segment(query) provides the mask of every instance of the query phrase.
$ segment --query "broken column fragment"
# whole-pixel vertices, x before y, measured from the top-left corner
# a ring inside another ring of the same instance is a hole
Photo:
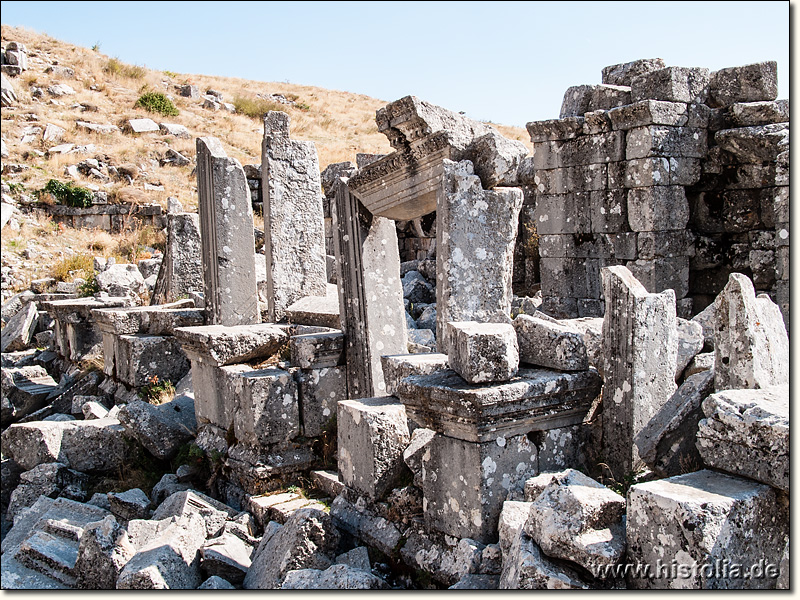
[[[518,217],[523,201],[522,191],[516,188],[500,188],[488,191],[484,190],[469,161],[455,162],[447,160],[444,164],[444,176],[437,203],[437,347],[446,353],[449,349],[446,323],[453,321],[468,321],[510,323],[512,262]]]
[[[270,320],[275,322],[283,319],[286,308],[304,296],[326,296],[325,235],[319,166],[316,149],[313,142],[293,140],[289,139],[289,116],[284,112],[270,111],[264,116],[264,137],[262,145],[262,187],[264,198],[265,240],[265,254],[267,265],[267,295]]]
[[[677,389],[674,379],[678,348],[675,297],[674,290],[666,290],[658,294],[649,294],[625,266],[615,266],[602,269],[606,311],[603,326],[603,345],[605,356],[603,400],[603,443],[606,461],[617,480],[635,471],[639,464],[639,454],[633,440]]]
[[[163,262],[159,270],[150,305],[173,302],[194,292],[202,292],[204,288],[200,234],[200,216],[195,213],[176,212],[167,214],[167,239]]]
[[[227,326],[260,323],[255,265],[253,219],[250,194],[243,168],[238,160],[228,157],[218,139],[211,137],[197,138],[197,174],[205,298],[208,323]]]

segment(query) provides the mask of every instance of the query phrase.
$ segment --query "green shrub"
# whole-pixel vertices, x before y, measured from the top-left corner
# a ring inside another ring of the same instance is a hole
[[[99,283],[97,282],[96,273],[93,269],[88,275],[84,283],[78,287],[78,293],[80,297],[89,297],[93,296],[100,291]]]
[[[75,185],[70,182],[64,183],[54,179],[50,179],[43,189],[44,192],[52,194],[60,204],[80,208],[87,208],[93,205],[93,194],[91,190]]]
[[[179,112],[172,102],[165,94],[158,92],[148,92],[140,96],[134,107],[137,108],[142,108],[150,112],[158,113],[167,116],[177,116]]]

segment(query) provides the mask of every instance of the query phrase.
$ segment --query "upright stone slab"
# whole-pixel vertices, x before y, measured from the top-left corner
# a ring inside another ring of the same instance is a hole
[[[332,212],[334,221],[337,274],[339,285],[340,318],[346,341],[345,347],[348,376],[348,398],[378,397],[387,393],[381,363],[381,355],[403,354],[407,353],[407,338],[396,229],[394,222],[388,219],[371,215],[350,191],[345,180],[340,179]]]
[[[262,144],[262,188],[264,200],[265,242],[269,319],[274,322],[280,321],[291,304],[305,296],[326,296],[326,275],[324,219],[318,158],[314,142],[289,140],[289,116],[284,112],[269,111],[264,118],[264,138]]]
[[[641,465],[634,438],[659,411],[677,389],[674,378],[678,347],[675,293],[669,289],[659,294],[649,294],[625,266],[605,267],[601,272],[605,297],[606,314],[603,325],[603,346],[605,357],[603,399],[603,447],[606,460],[616,479],[620,480]]]
[[[193,292],[204,291],[200,234],[200,217],[197,213],[181,213],[167,214],[167,244],[163,262],[158,274],[151,304],[160,304],[172,302]]]
[[[445,159],[443,181],[437,201],[437,345],[444,353],[449,350],[447,322],[468,321],[510,323],[512,264],[519,214],[523,200],[522,190],[515,188],[499,188],[488,191],[483,189],[479,177],[474,175],[472,163],[468,161],[455,162]]]
[[[219,140],[212,137],[197,138],[197,173],[205,298],[208,324],[230,326],[260,323],[255,267],[253,217],[250,194],[243,168],[238,161],[227,156]]]

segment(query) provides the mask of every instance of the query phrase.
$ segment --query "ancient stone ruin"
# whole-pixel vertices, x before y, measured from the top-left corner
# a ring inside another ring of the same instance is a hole
[[[2,587],[6,589],[773,589],[789,586],[789,320],[788,101],[778,100],[775,62],[710,71],[649,59],[606,67],[600,83],[568,88],[558,119],[528,123],[534,153],[489,126],[408,95],[377,111],[376,121],[395,151],[320,168],[314,144],[293,139],[287,113],[266,113],[260,165],[241,166],[212,136],[196,139],[199,216],[172,202],[166,218],[167,252],[152,278],[152,303],[144,306],[137,292],[146,280],[136,265],[102,265],[102,291],[87,299],[72,293],[21,292],[2,305]],[[108,492],[102,485],[138,463],[160,468],[159,479]],[[264,213],[263,254],[255,252],[253,199]],[[24,69],[19,47],[9,49],[3,64]],[[31,350],[47,331],[48,351]]]

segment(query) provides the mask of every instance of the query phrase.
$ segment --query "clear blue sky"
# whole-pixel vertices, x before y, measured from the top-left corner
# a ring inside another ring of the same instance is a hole
[[[789,98],[789,2],[233,2],[34,2],[2,1],[2,23],[29,28],[86,48],[99,43],[101,52],[127,62],[182,73],[230,76],[262,81],[286,81],[360,93],[388,101],[411,94],[478,119],[523,126],[527,121],[556,118],[567,86],[600,82],[602,66],[643,58],[662,57],[668,65],[719,68],[769,60],[778,61],[779,98]]]

